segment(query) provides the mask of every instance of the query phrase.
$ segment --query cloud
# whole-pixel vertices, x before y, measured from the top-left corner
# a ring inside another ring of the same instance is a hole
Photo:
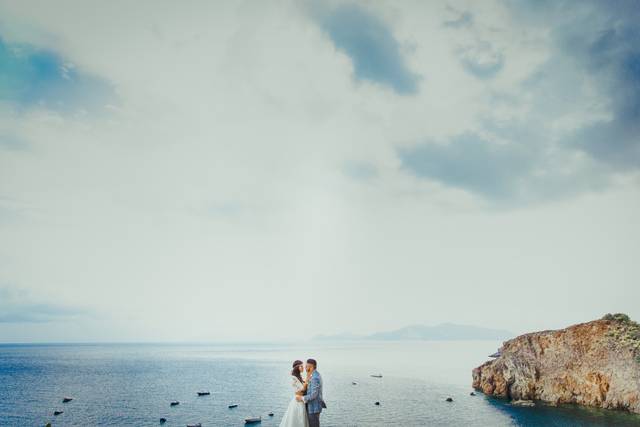
[[[428,142],[397,149],[403,170],[419,178],[436,182],[448,187],[460,189],[477,195],[492,203],[512,206],[558,199],[589,190],[599,190],[608,185],[609,178],[606,173],[575,151],[559,149],[552,144],[536,143],[536,135],[526,136],[526,127],[502,128],[495,124],[486,124],[495,132],[491,138],[475,133],[468,133],[455,136],[443,144]]]
[[[100,112],[107,104],[115,102],[115,94],[111,85],[105,80],[78,70],[75,65],[56,53],[27,44],[8,44],[0,37],[0,102],[6,102],[21,111],[34,107],[42,107],[62,113],[91,112]]]
[[[355,79],[372,81],[391,88],[398,94],[405,95],[418,93],[420,76],[410,70],[402,56],[399,44],[391,31],[384,22],[360,6],[353,4],[346,4],[338,7],[320,19],[320,25],[326,31],[336,48],[348,55],[353,64]]]
[[[580,150],[589,155],[596,161],[609,165],[613,169],[640,169],[640,30],[636,24],[640,19],[640,6],[637,2],[621,1],[614,7],[602,2],[560,3],[549,9],[537,8],[525,3],[511,4],[513,15],[531,27],[550,26],[554,52],[540,70],[547,80],[553,81],[557,76],[555,72],[560,64],[569,64],[574,68],[571,76],[573,93],[566,94],[575,107],[577,102],[575,95],[587,87],[600,97],[599,104],[603,106],[603,116],[577,128],[560,142],[567,148]],[[532,80],[532,91],[545,92],[551,84],[543,79]],[[575,13],[574,6],[579,7],[581,13]]]
[[[494,77],[504,66],[504,55],[495,48],[491,43],[484,41],[478,41],[471,45],[459,49],[458,54],[459,60],[466,71],[479,78],[486,79]]]
[[[453,29],[472,35],[472,41],[467,41],[455,51],[460,63],[465,70],[476,77],[482,79],[488,79],[496,76],[497,73],[503,69],[505,60],[503,52],[497,48],[494,44],[484,39],[478,34],[480,30],[474,24],[474,15],[467,11],[458,11],[448,6],[447,11],[457,17],[444,21],[443,26]]]
[[[0,286],[0,323],[41,323],[75,319],[84,315],[85,311],[75,308],[53,303],[34,302],[30,294],[19,288],[6,286]]]
[[[567,47],[567,52],[574,52],[586,65],[589,74],[599,82],[601,90],[609,96],[611,118],[594,123],[576,132],[574,144],[597,159],[619,167],[636,169],[640,168],[640,30],[637,26],[637,19],[633,23],[624,18],[606,27],[593,39],[576,38]]]
[[[25,211],[24,207],[20,205],[17,201],[10,198],[0,196],[0,225],[5,224],[14,223],[21,219],[25,216]]]
[[[372,179],[378,176],[378,172],[377,168],[373,165],[369,163],[360,161],[356,162],[352,161],[347,163],[344,167],[344,172],[347,176],[356,180],[363,181],[367,181]]]
[[[455,18],[448,19],[443,23],[445,27],[457,28],[470,27],[473,23],[473,14],[468,11],[459,11],[449,6],[448,5],[447,9],[451,14],[455,15]]]
[[[464,134],[453,138],[448,144],[423,143],[412,147],[399,149],[398,153],[403,167],[417,177],[430,179],[452,187],[466,189],[490,198],[503,199],[514,195],[519,178],[533,167],[533,163],[529,150],[522,145],[510,144],[496,144],[473,134]]]
[[[29,143],[24,139],[15,135],[11,134],[4,134],[0,133],[0,149],[4,149],[12,151],[21,151],[25,150],[29,147]]]
[[[248,207],[244,204],[237,201],[223,201],[219,202],[212,202],[207,204],[205,212],[207,215],[215,217],[237,217],[244,213],[248,212]]]
[[[622,2],[620,8],[611,8],[599,3],[584,2],[579,5],[580,13],[570,13],[573,3],[556,5],[549,10],[519,3],[509,9],[517,27],[532,34],[550,34],[547,58],[530,69],[528,75],[513,87],[488,102],[489,107],[473,130],[448,138],[441,145],[430,141],[416,141],[414,145],[396,150],[403,168],[414,176],[464,190],[493,202],[527,203],[533,200],[548,200],[603,188],[611,184],[613,175],[640,169],[640,32],[636,24],[640,16],[640,7],[633,3]],[[466,71],[481,79],[499,78],[498,73],[504,68],[505,56],[489,41],[477,41],[472,46],[458,50],[459,60]],[[524,112],[518,119],[516,111]]]

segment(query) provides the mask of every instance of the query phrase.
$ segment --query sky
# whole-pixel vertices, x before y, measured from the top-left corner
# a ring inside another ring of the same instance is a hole
[[[417,324],[457,323],[510,330],[516,333],[567,326],[618,311],[640,320],[640,29],[640,5],[633,1],[375,1],[187,1],[51,1],[1,1],[0,6],[0,342],[195,341],[305,340],[317,334],[370,333]]]

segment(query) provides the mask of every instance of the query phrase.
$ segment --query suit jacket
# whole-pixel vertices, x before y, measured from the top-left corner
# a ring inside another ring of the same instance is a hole
[[[322,387],[322,378],[320,374],[316,371],[314,371],[309,382],[306,394],[303,399],[307,405],[307,409],[308,413],[313,414],[322,412],[322,404],[323,400]]]

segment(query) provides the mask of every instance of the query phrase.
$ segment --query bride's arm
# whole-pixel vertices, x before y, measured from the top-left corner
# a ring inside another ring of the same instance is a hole
[[[295,390],[295,394],[299,396],[303,396],[306,392],[307,388],[306,382],[300,382],[297,378],[293,380],[293,386]]]

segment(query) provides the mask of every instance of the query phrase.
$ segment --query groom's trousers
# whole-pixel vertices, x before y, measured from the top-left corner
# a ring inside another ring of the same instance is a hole
[[[308,413],[308,417],[309,427],[320,427],[320,413]]]

